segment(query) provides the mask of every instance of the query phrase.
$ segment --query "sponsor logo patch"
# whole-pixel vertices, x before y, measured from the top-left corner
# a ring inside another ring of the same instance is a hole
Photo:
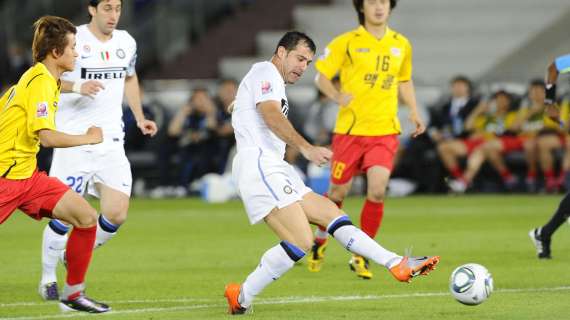
[[[357,47],[356,52],[362,53],[366,53],[370,52],[370,49],[368,48],[358,48]]]
[[[392,54],[393,55],[397,57],[399,57],[401,54],[401,49],[399,48],[393,47],[390,49]]]
[[[47,118],[48,116],[48,103],[46,102],[40,102],[37,104],[36,117],[39,118]]]
[[[287,186],[284,186],[283,190],[286,194],[290,194],[294,191],[293,190],[290,186],[286,185]]]
[[[122,49],[120,48],[116,50],[116,54],[118,58],[123,59],[126,57],[125,51]]]
[[[270,93],[274,90],[273,89],[270,82],[268,81],[262,81],[261,84],[261,91],[263,95]]]

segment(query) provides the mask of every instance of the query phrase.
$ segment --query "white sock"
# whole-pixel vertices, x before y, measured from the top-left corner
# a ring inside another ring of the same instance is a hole
[[[109,220],[105,218],[103,214],[100,214],[97,225],[96,238],[94,246],[95,249],[103,245],[104,244],[116,235],[117,231],[120,226],[113,224]]]
[[[41,283],[44,284],[55,282],[57,282],[57,277],[56,270],[58,262],[66,247],[68,237],[66,233],[69,228],[60,222],[56,221],[47,225],[46,226],[43,233],[42,248],[42,274]],[[50,225],[55,225],[59,233],[55,232]]]
[[[351,252],[365,257],[389,269],[396,265],[400,262],[402,257],[392,252],[387,250],[381,246],[362,231],[354,226],[351,222],[348,216],[340,216],[331,222],[327,228],[330,234],[346,249]]]
[[[248,308],[252,303],[254,298],[268,285],[279,278],[294,266],[295,262],[301,259],[305,254],[303,251],[286,241],[282,241],[281,243],[271,248],[264,253],[258,266],[247,278],[243,284],[239,301],[242,307]]]

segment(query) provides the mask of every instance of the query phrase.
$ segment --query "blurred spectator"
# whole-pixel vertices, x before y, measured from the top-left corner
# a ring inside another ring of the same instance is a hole
[[[303,125],[303,133],[310,143],[321,146],[325,146],[330,145],[331,142],[332,132],[334,128],[339,107],[336,103],[327,97],[321,92],[318,90],[318,95],[317,99],[309,108],[307,117]],[[338,90],[340,90],[340,79],[337,77],[333,79],[333,83]]]
[[[219,150],[215,155],[218,166],[217,173],[223,174],[226,167],[230,151],[235,144],[235,140],[233,128],[231,124],[231,114],[227,112],[227,108],[234,100],[237,92],[238,84],[234,79],[222,79],[219,84],[217,94],[215,101],[217,108],[218,125],[216,131],[218,138]]]
[[[452,191],[462,193],[471,185],[474,179],[491,152],[493,157],[490,162],[496,161],[495,157],[500,157],[507,152],[518,151],[522,150],[522,141],[511,134],[517,116],[513,109],[513,98],[508,92],[500,90],[488,101],[481,101],[465,121],[465,128],[470,134],[467,138],[448,140],[440,145],[440,153],[448,158],[442,158],[447,169],[452,172],[452,168],[457,167],[459,158],[467,156],[467,168],[463,174],[448,183]],[[507,188],[512,189],[516,183],[514,176],[505,169],[498,169]]]
[[[178,196],[183,196],[188,193],[191,182],[209,172],[216,172],[219,165],[214,159],[219,146],[217,137],[218,119],[218,111],[206,88],[199,87],[194,89],[188,103],[180,108],[168,125],[167,133],[169,138],[159,152],[158,161],[159,161],[161,181],[159,186],[151,191],[151,197]],[[170,173],[174,155],[178,155],[179,161],[177,179],[171,179]],[[175,180],[174,186],[171,180]]]
[[[30,58],[26,52],[20,44],[16,43],[12,43],[8,45],[7,68],[7,73],[5,76],[7,84],[10,85],[16,84],[19,79],[24,72],[31,66]]]

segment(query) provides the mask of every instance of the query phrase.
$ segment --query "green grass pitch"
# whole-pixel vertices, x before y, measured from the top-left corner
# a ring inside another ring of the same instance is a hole
[[[334,242],[329,245],[325,264],[321,273],[309,273],[303,262],[264,291],[255,305],[253,313],[242,318],[265,319],[559,319],[566,317],[570,292],[570,231],[566,223],[553,238],[553,261],[538,261],[527,234],[530,229],[545,222],[555,210],[562,196],[533,196],[466,196],[462,197],[426,196],[387,200],[384,222],[377,239],[385,247],[400,253],[412,245],[415,254],[441,255],[440,267],[427,277],[420,277],[410,284],[397,283],[381,266],[373,265],[374,279],[366,281],[356,278],[346,266],[350,255]],[[112,305],[113,311],[103,319],[229,319],[223,294],[224,285],[231,281],[241,282],[257,264],[262,253],[279,241],[265,225],[249,226],[241,202],[236,201],[225,204],[207,204],[197,200],[137,200],[132,201],[129,219],[116,238],[95,252],[87,281],[88,295]],[[36,291],[40,275],[40,256],[41,234],[46,221],[36,222],[16,212],[0,229],[0,319],[56,319],[88,316],[81,314],[60,314],[56,303],[42,302]],[[488,301],[479,306],[471,307],[456,303],[448,292],[448,278],[454,267],[467,262],[480,263],[489,269],[495,279],[495,291]],[[346,201],[345,208],[357,224],[363,198],[354,198]],[[60,288],[64,272],[60,269]]]

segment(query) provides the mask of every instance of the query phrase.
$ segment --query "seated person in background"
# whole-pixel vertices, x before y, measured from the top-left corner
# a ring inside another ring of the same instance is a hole
[[[451,82],[451,96],[449,100],[432,113],[430,127],[428,131],[430,138],[437,147],[444,164],[451,174],[456,179],[461,179],[463,175],[462,169],[447,156],[449,149],[454,149],[453,153],[461,153],[462,150],[454,150],[457,148],[464,148],[456,143],[449,144],[449,141],[468,138],[469,134],[465,129],[465,122],[477,105],[478,101],[472,94],[472,85],[470,80],[463,76],[457,76]],[[474,146],[461,144],[469,150]],[[453,146],[439,147],[446,144]],[[466,150],[464,150],[463,154],[467,154]]]
[[[452,191],[461,193],[465,191],[470,185],[483,164],[488,157],[488,146],[494,146],[493,150],[501,148],[501,150],[511,150],[516,143],[511,142],[513,136],[511,132],[516,116],[516,112],[512,111],[512,96],[504,90],[500,90],[494,94],[490,101],[482,101],[467,119],[465,126],[470,133],[470,137],[463,139],[457,139],[442,143],[438,149],[448,169],[458,165],[457,157],[463,157],[467,156],[467,167],[464,173],[450,182],[449,185]],[[504,181],[509,188],[516,183],[513,176],[509,174],[504,176]],[[500,151],[497,152],[500,157]]]
[[[178,143],[180,155],[180,169],[178,182],[181,187],[188,188],[190,183],[195,179],[199,178],[206,173],[217,171],[217,164],[212,160],[212,156],[218,151],[218,139],[216,132],[218,125],[218,115],[216,107],[207,90],[199,87],[194,89],[191,97],[189,103],[181,108],[171,121],[168,127],[168,135],[172,137],[178,138]]]
[[[545,110],[546,106],[544,102],[545,97],[544,80],[532,80],[529,86],[528,95],[528,101],[522,105],[519,111],[515,126],[521,130],[521,134],[524,140],[524,149],[527,162],[527,176],[526,181],[528,192],[534,192],[536,189],[537,164],[540,160],[541,168],[545,178],[545,186],[547,191],[554,192],[558,190],[558,180],[555,175],[552,165],[551,151],[553,145],[564,146],[563,135],[564,130],[559,123],[551,119],[546,115]],[[541,146],[539,151],[539,139]]]
[[[219,150],[215,155],[217,159],[218,166],[217,173],[222,174],[224,173],[230,151],[235,144],[235,140],[233,128],[231,125],[231,114],[227,112],[227,109],[234,100],[237,92],[238,84],[235,79],[223,79],[219,82],[217,94],[214,100],[217,108],[218,125],[216,130],[216,134],[218,138],[219,146]]]

